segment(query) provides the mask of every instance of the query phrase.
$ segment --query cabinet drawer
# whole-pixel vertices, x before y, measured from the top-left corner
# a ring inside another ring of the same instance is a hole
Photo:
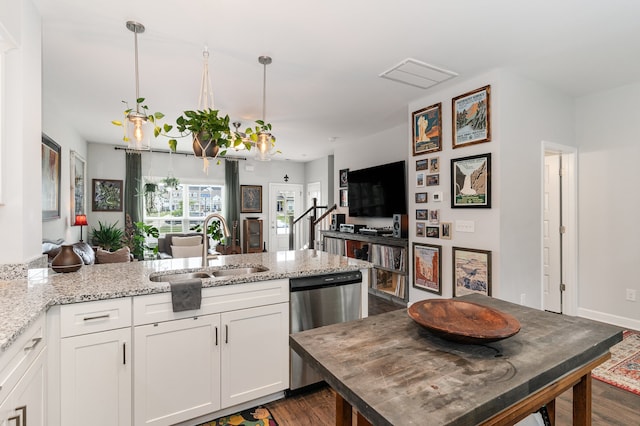
[[[91,302],[84,302],[60,306],[60,321],[61,337],[66,337],[91,333],[131,326],[131,298],[127,297],[125,298],[104,300]]]
[[[134,326],[216,313],[284,302],[289,302],[289,279],[276,280],[266,281],[202,288],[202,300],[200,309],[180,312],[172,312],[171,292],[142,296],[133,297]]]
[[[41,315],[36,322],[31,325],[9,348],[0,358],[0,403],[7,397],[9,393],[26,371],[31,364],[46,345],[45,334],[45,315]]]

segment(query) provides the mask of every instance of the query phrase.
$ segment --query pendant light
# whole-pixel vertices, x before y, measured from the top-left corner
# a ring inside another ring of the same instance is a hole
[[[272,134],[264,130],[260,131],[257,135],[256,147],[258,151],[257,159],[261,161],[270,161],[272,154],[273,138]],[[263,65],[263,111],[262,120],[263,124],[266,124],[266,66],[272,63],[272,58],[268,56],[260,56],[257,61]]]
[[[143,24],[133,21],[126,21],[126,27],[134,33],[135,61],[136,108],[127,113],[125,125],[125,132],[126,138],[131,144],[130,148],[136,150],[150,150],[150,143],[153,126],[144,110],[147,107],[139,105],[145,100],[139,96],[139,82],[138,59],[138,34],[144,32],[145,28]]]

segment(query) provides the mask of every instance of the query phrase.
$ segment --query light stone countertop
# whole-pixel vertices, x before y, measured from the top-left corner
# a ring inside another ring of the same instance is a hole
[[[265,266],[267,271],[251,274],[203,279],[203,288],[260,281],[316,275],[371,268],[371,263],[314,250],[303,250],[220,256],[215,259],[210,259],[207,267],[203,269],[200,258],[174,259],[108,264],[86,265],[76,272],[68,273],[57,273],[50,269],[30,269],[28,280],[0,281],[0,356],[27,327],[52,305],[65,304],[166,292],[170,291],[169,282],[151,282],[149,276],[167,273],[224,269],[238,267]]]

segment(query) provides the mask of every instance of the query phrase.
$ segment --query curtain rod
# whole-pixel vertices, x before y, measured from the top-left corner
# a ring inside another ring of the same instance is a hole
[[[125,147],[115,146],[114,149],[117,150],[122,150],[132,152],[138,152],[142,153],[142,152],[170,154],[177,155],[192,156],[196,156],[192,153],[179,152],[175,152],[168,150],[157,150],[143,151],[133,150]],[[247,160],[247,157],[230,156],[226,156],[216,157],[217,159],[234,160]]]

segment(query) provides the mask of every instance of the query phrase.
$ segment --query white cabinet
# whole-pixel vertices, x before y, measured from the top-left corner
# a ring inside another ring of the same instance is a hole
[[[45,359],[47,355],[45,330],[46,324],[44,315],[42,315],[13,343],[9,349],[0,355],[0,426],[25,426],[27,419],[29,426],[42,426],[46,424],[45,408],[46,376],[47,371]]]
[[[192,318],[175,319],[176,314],[170,311],[170,295],[164,294],[134,297],[134,353],[135,425],[170,425],[281,391],[288,388],[288,365],[289,293],[288,280],[271,281],[203,289],[203,302],[200,310],[191,311]]]
[[[66,426],[131,426],[131,298],[119,299],[82,303],[61,306],[60,321],[61,338],[60,345],[60,424]]]
[[[46,363],[44,362],[46,357],[46,350],[42,350],[36,357],[36,358],[0,406],[0,426],[43,426],[46,424],[45,417],[45,401]]]
[[[220,410],[219,369],[220,358],[219,341],[220,315],[207,315],[135,327],[134,337],[135,345],[134,355],[135,387],[135,425],[169,425],[201,415]]]
[[[222,313],[223,338],[221,372],[221,407],[227,407],[287,389],[289,384],[289,346],[288,342],[289,326],[289,303],[276,304]]]

